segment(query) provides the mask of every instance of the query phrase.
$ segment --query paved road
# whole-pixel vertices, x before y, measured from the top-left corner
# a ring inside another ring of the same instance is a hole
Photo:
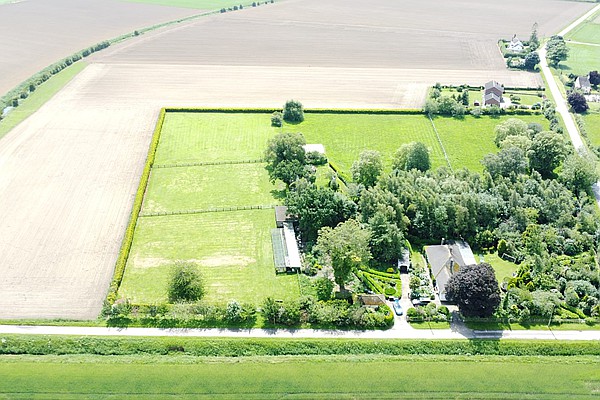
[[[600,341],[600,331],[527,331],[523,330],[515,331],[474,331],[463,328],[453,329],[413,329],[407,324],[396,324],[392,329],[384,331],[337,331],[302,329],[170,329],[148,328],[121,328],[87,327],[37,326],[0,325],[0,335],[5,334],[65,335],[86,336],[127,336],[131,337],[148,336],[211,337],[248,338],[316,338],[377,339],[424,339],[428,340],[439,339],[507,339],[528,340],[535,339]]]
[[[539,51],[541,69],[550,90],[556,102],[556,110],[561,116],[564,122],[571,141],[576,150],[581,153],[587,152],[587,148],[585,147],[573,118],[569,111],[567,104],[551,72],[547,62],[545,45],[543,45]],[[600,10],[600,4],[592,9],[561,31],[557,35],[564,36],[573,29],[595,13]],[[592,187],[597,203],[600,207],[600,182],[596,182]]]

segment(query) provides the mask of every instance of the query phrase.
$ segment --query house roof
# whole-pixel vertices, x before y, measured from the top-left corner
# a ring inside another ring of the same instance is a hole
[[[501,84],[494,80],[493,80],[486,83],[485,82],[484,89],[486,93],[490,90],[495,88],[496,89],[501,90],[499,91],[504,92],[504,88]]]
[[[425,246],[425,252],[439,291],[440,300],[446,301],[445,287],[453,273],[458,269],[467,265],[477,264],[469,245],[463,241],[452,241],[445,245]]]
[[[578,76],[575,82],[576,86],[581,87],[591,87],[591,84],[588,76]]]
[[[484,95],[484,103],[487,103],[488,101],[493,99],[499,102],[500,103],[502,99],[502,98],[493,92],[489,92]]]

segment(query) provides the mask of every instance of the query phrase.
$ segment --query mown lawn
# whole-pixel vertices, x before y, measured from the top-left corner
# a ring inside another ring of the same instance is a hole
[[[505,278],[511,278],[513,273],[518,270],[519,266],[509,261],[503,259],[499,257],[497,253],[491,253],[483,255],[483,260],[492,266],[494,270],[499,284],[502,284]]]
[[[595,19],[590,19],[583,24],[578,26],[567,34],[566,38],[570,40],[588,43],[600,44],[600,15],[596,14]]]
[[[58,92],[88,65],[84,62],[80,61],[64,69],[60,72],[52,77],[41,85],[24,100],[22,100],[19,106],[11,111],[0,123],[0,138],[6,134],[16,126],[35,112]],[[0,0],[0,4],[3,2]]]
[[[489,153],[496,153],[498,150],[494,142],[494,130],[496,126],[510,118],[515,118],[520,119],[528,123],[533,122],[542,124],[545,128],[549,127],[547,121],[540,115],[525,116],[524,114],[517,116],[504,116],[500,118],[466,116],[461,119],[446,117],[438,117],[434,118],[434,122],[453,168],[457,169],[465,167],[474,171],[482,171],[483,167],[481,161],[484,156]]]
[[[273,263],[270,229],[275,227],[274,210],[248,210],[250,211],[217,212],[178,216],[143,217],[139,218],[123,281],[119,293],[122,297],[126,297],[135,302],[148,303],[165,301],[170,268],[177,259],[193,262],[199,265],[207,286],[206,302],[224,303],[233,299],[258,304],[268,295],[278,299],[287,299],[299,296],[297,275],[276,275]]]
[[[432,357],[423,356],[402,357],[368,356],[339,358],[309,357],[263,357],[209,360],[169,357],[108,359],[74,357],[65,359],[34,357],[0,358],[0,397],[69,399],[74,398],[220,398],[271,399],[288,397],[302,399],[324,399],[339,398],[368,399],[379,398],[386,399],[409,398],[547,399],[564,398],[575,399],[596,398],[600,387],[600,370],[597,366],[597,358],[571,359],[564,357],[515,358],[507,357]]]
[[[252,206],[261,205],[274,205],[282,202],[273,197],[272,191],[284,189],[284,185],[271,185],[264,163],[252,164],[212,165],[187,167],[153,168],[141,214],[157,212],[191,210],[203,210],[219,207]]]

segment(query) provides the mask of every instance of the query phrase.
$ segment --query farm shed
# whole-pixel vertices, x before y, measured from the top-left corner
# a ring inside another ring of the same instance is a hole
[[[275,209],[275,214],[276,224],[277,228],[283,228],[283,223],[289,219],[286,206],[276,206]]]
[[[445,287],[451,277],[454,273],[458,272],[461,267],[476,264],[476,260],[468,243],[461,241],[450,241],[446,244],[430,246],[426,246],[425,250],[427,261],[431,267],[431,271],[439,291],[439,296],[441,301],[447,301],[446,296]]]
[[[301,261],[295,233],[292,221],[289,220],[287,213],[287,207],[279,206],[275,208],[277,228],[271,230],[271,235],[274,261],[276,272],[280,273],[300,270],[301,266]]]

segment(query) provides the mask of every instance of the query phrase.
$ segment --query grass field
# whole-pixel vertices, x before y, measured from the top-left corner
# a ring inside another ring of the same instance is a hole
[[[24,100],[20,103],[19,107],[12,110],[0,123],[0,139],[13,128],[35,112],[45,103],[66,85],[72,79],[88,65],[84,62],[78,62],[65,69],[64,69],[40,86]]]
[[[275,275],[270,235],[270,229],[275,227],[274,214],[273,210],[252,210],[253,211],[218,212],[178,216],[144,217],[139,219],[124,278],[119,293],[135,302],[157,302],[166,300],[166,290],[171,265],[177,260],[188,260],[200,265],[207,287],[207,294],[205,298],[208,302],[223,303],[233,299],[243,302],[260,303],[265,297],[270,296],[279,299],[296,298],[299,294],[297,275]]]
[[[600,387],[600,371],[597,358],[589,357],[578,359],[559,357],[520,358],[502,357],[430,357],[424,356],[402,357],[369,356],[347,357],[262,357],[227,359],[205,359],[178,357],[114,357],[109,360],[99,357],[0,357],[0,397],[17,398],[50,398],[54,399],[89,398],[226,398],[267,399],[288,397],[302,399],[359,398],[381,398],[385,399],[408,398],[549,399],[564,398],[575,399],[596,398]]]
[[[594,145],[600,146],[600,113],[589,113],[583,116],[585,122],[585,126],[588,137]]]
[[[228,0],[125,0],[131,2],[154,4],[166,6],[200,9],[207,10],[215,10],[236,5],[242,5],[246,6],[252,3],[246,0],[242,1]]]
[[[584,23],[578,26],[568,33],[565,37],[569,40],[577,41],[587,43],[591,43],[600,44],[600,15],[596,13],[596,16],[590,18]]]
[[[495,118],[485,117],[477,118],[470,116],[466,116],[462,119],[446,117],[440,117],[434,118],[434,122],[451,163],[452,167],[456,169],[465,167],[474,171],[482,171],[483,167],[480,160],[488,153],[496,153],[498,150],[493,141],[495,136],[494,132],[495,126],[510,118],[518,118],[528,123],[533,122],[539,123],[547,128],[547,121],[541,116],[505,116],[501,118]]]
[[[600,69],[600,47],[596,46],[570,43],[566,42],[569,49],[569,54],[568,59],[560,64],[559,67],[565,72],[580,75],[587,75],[592,70],[596,70]]]
[[[273,197],[271,191],[285,188],[271,184],[263,162],[254,164],[214,165],[166,168],[154,168],[147,191],[145,202],[143,208],[143,213],[190,210],[202,210],[219,207],[249,206],[262,205],[275,205],[280,202]]]

